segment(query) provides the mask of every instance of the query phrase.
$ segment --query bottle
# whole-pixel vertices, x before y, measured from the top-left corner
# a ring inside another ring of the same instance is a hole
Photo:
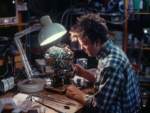
[[[133,0],[128,0],[128,12],[131,13],[135,11],[132,9],[134,9],[134,5]]]
[[[134,11],[136,12],[140,12],[140,0],[134,0]]]
[[[140,0],[140,12],[146,12],[146,0]]]

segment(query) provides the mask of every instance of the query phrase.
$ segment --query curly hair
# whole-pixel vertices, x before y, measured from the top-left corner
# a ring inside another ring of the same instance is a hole
[[[82,17],[77,18],[77,20],[76,24],[72,26],[70,31],[71,37],[70,36],[71,41],[76,41],[79,37],[83,39],[83,40],[92,44],[94,44],[95,41],[96,43],[99,38],[101,42],[101,44],[105,43],[108,39],[108,28],[107,28],[105,20],[102,18],[101,18],[99,14],[95,14],[91,13],[91,14],[80,16]]]

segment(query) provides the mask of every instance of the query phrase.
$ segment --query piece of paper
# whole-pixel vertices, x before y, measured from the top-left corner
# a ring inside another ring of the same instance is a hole
[[[22,101],[22,102],[25,101],[29,95],[23,93],[19,93],[13,97],[13,99],[17,106],[17,103],[19,99],[19,101]],[[36,103],[35,100],[38,101],[41,100],[39,98],[32,96],[32,104]],[[36,99],[34,100],[34,99]],[[34,98],[34,99],[33,98]]]

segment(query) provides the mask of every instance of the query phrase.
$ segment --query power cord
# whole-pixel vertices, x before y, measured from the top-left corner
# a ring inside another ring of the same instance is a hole
[[[8,47],[5,52],[0,56],[0,59],[4,59],[3,58],[9,49]]]

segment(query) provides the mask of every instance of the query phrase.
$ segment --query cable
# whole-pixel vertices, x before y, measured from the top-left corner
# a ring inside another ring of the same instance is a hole
[[[6,72],[2,75],[1,74],[0,77],[2,76],[4,79],[4,77],[8,72],[8,63],[6,63],[6,68],[7,68]]]
[[[10,49],[8,47],[6,50],[0,57],[3,58],[8,50]]]
[[[34,2],[36,0],[30,0],[30,5],[31,3],[30,7],[33,12],[40,15],[40,16],[49,15],[50,17],[50,13],[45,13],[39,10],[35,7]],[[66,10],[64,10],[59,13],[51,17],[51,19],[53,19],[58,17]],[[49,12],[52,12],[53,8],[52,10]],[[38,5],[41,6],[41,4]],[[44,0],[42,0],[42,1],[43,1]],[[38,2],[39,4],[39,1]],[[53,7],[54,7],[54,6],[53,5]]]
[[[107,20],[104,20],[107,22],[111,24],[119,25],[125,23],[128,19],[130,15],[129,13],[127,17],[123,22],[118,23],[114,23]]]
[[[66,10],[63,15],[61,19],[61,25],[63,21],[63,19],[64,17],[67,12],[68,12],[66,19],[66,22],[65,27],[66,27],[69,15],[75,6],[79,5],[83,5],[88,6],[84,3],[76,3],[78,4],[74,4],[71,8]],[[60,37],[57,43],[58,45],[61,41],[61,38]],[[55,44],[56,46],[56,42],[55,40]]]
[[[70,9],[67,9],[63,14],[61,18],[61,22],[60,22],[62,25],[63,19],[65,15]]]
[[[77,3],[75,4],[68,9],[64,12],[61,18],[61,25],[63,21],[63,19],[64,17],[67,12],[69,11],[70,14],[71,12],[75,6],[79,5],[83,5],[88,6],[84,3]]]
[[[16,80],[20,74],[21,70],[19,68],[19,71],[17,75],[15,76],[14,80]]]
[[[150,64],[147,60],[150,55],[150,52],[149,55],[145,58],[144,54],[143,57],[146,59],[140,64],[142,64],[146,61],[149,65],[150,67]]]
[[[98,11],[95,13],[103,13],[107,12],[111,10],[117,5],[120,0],[117,0],[115,5],[109,9],[104,11]],[[113,0],[109,1],[112,2],[112,1]]]
[[[146,75],[150,75],[149,74],[139,70],[132,66],[136,71],[142,73]]]
[[[10,65],[12,69],[11,72],[7,72],[9,73],[13,73],[13,66],[11,62]]]

